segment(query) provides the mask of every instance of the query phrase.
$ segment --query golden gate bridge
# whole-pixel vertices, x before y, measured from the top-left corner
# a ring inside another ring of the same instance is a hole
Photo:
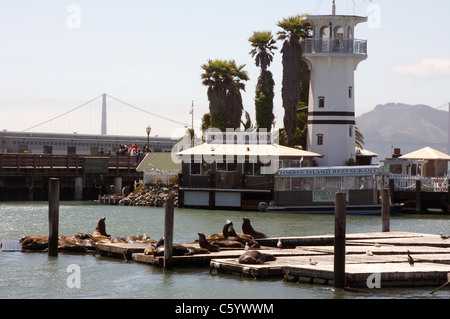
[[[137,106],[112,96],[108,94],[104,93],[90,100],[41,122],[22,130],[24,132],[70,133],[111,135],[146,136],[146,127],[151,126],[151,134],[155,136],[178,137],[184,135],[186,129],[192,125],[189,112],[191,106],[186,106],[186,118],[190,119],[185,122],[174,119],[173,116],[164,116],[148,110],[141,106]],[[166,109],[169,114],[171,109]]]

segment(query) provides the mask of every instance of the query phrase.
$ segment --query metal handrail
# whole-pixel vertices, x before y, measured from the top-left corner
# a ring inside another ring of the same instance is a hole
[[[314,38],[310,39],[302,39],[302,53],[306,54],[327,53],[334,53],[362,55],[367,55],[367,40],[356,39],[352,39],[318,38]]]

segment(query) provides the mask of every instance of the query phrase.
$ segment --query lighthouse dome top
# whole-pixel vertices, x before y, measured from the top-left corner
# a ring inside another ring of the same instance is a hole
[[[327,25],[331,22],[333,24],[342,24],[355,26],[359,23],[363,22],[367,22],[368,18],[367,17],[351,15],[307,15],[302,18],[313,26],[323,25]]]

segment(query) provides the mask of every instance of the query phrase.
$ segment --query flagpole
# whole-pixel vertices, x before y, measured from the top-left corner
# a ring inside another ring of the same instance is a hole
[[[194,145],[194,129],[193,125],[194,111],[194,101],[192,101],[191,112],[190,111],[191,115],[191,127],[192,131],[191,140],[191,147],[195,146]]]

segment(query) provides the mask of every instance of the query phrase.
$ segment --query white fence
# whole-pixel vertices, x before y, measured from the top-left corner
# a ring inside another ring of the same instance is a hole
[[[390,179],[394,180],[394,190],[403,191],[416,191],[416,181],[421,180],[421,191],[430,192],[448,192],[448,176],[440,177],[431,177],[411,176],[407,175],[391,174],[389,178]]]

